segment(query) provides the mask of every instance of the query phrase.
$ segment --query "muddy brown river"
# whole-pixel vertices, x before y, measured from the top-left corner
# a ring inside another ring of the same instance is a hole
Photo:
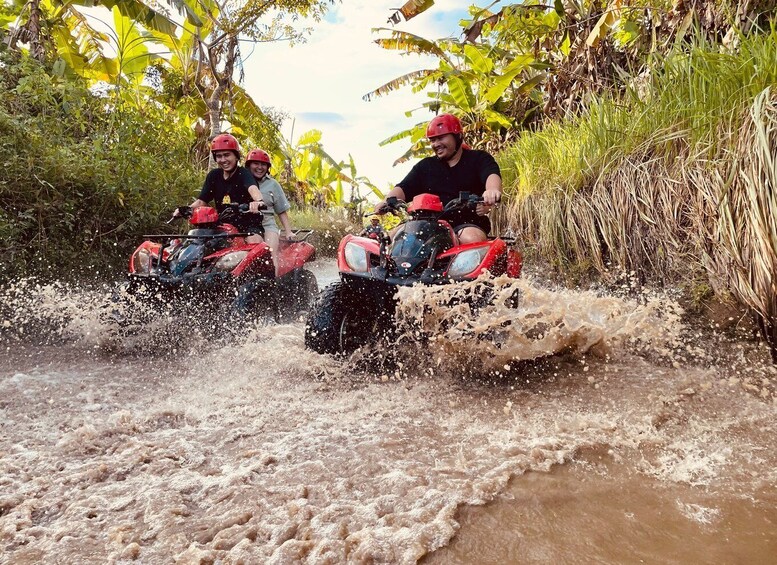
[[[746,333],[694,323],[667,297],[552,290],[528,278],[522,282],[496,281],[493,303],[473,313],[466,304],[451,305],[445,290],[410,289],[402,294],[404,335],[392,346],[358,352],[350,361],[317,355],[303,348],[304,323],[253,325],[233,335],[212,335],[164,313],[133,336],[119,336],[102,316],[106,291],[21,281],[2,289],[0,356],[0,563],[150,563],[210,564],[321,563],[529,564],[540,563],[777,563],[777,374],[764,347]],[[334,278],[333,265],[321,262],[314,267],[322,284]],[[518,307],[505,301],[518,290]]]

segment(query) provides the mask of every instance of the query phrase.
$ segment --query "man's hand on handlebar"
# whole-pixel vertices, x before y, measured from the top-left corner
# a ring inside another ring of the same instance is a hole
[[[490,205],[494,205],[500,202],[502,194],[500,190],[498,190],[491,188],[493,189],[488,189],[484,191],[483,196],[483,200],[485,204]]]
[[[405,202],[392,195],[385,200],[378,203],[372,213],[373,214],[383,215],[389,213],[394,213],[394,214],[407,207]]]
[[[500,202],[502,193],[498,190],[492,189],[487,189],[483,194],[483,202],[478,204],[476,210],[476,214],[480,216],[484,216],[488,214],[494,206],[495,206]]]
[[[263,200],[258,200],[260,201],[253,201],[249,203],[249,212],[254,213],[259,213],[262,209],[266,208],[266,206]]]
[[[366,217],[370,215],[375,214],[381,215],[387,213],[389,210],[389,205],[385,200],[378,203],[375,207],[373,212],[369,214],[365,214]]]

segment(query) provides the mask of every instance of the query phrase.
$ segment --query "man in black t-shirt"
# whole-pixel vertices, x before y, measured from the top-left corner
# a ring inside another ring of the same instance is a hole
[[[427,193],[439,196],[444,205],[455,198],[463,191],[483,196],[484,202],[479,204],[475,213],[464,212],[452,217],[447,217],[457,234],[461,243],[472,243],[486,240],[491,227],[487,214],[501,198],[502,188],[500,169],[494,158],[488,152],[466,148],[463,144],[463,131],[460,121],[452,114],[443,114],[434,118],[427,127],[427,137],[436,156],[422,159],[411,170],[388,194],[408,202],[418,194]],[[376,212],[386,206],[385,200],[376,206]]]
[[[214,138],[211,144],[211,151],[219,168],[211,170],[207,175],[199,196],[191,205],[192,210],[205,205],[212,200],[218,212],[222,212],[226,204],[249,204],[249,214],[238,216],[231,221],[239,230],[253,234],[245,239],[246,243],[259,243],[263,241],[262,215],[260,209],[264,204],[261,194],[250,171],[238,165],[240,154],[239,146],[236,138],[229,134],[221,134]]]

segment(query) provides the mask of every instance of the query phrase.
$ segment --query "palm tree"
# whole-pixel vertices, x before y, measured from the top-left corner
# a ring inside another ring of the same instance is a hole
[[[85,78],[91,82],[104,81],[117,85],[127,80],[146,97],[154,96],[150,89],[141,89],[144,71],[156,63],[156,74],[179,78],[181,98],[177,101],[191,123],[203,119],[210,137],[221,132],[225,108],[229,108],[231,123],[255,124],[260,121],[264,130],[273,130],[271,122],[235,79],[236,74],[242,75],[240,41],[260,42],[280,40],[301,41],[305,35],[291,24],[299,16],[320,19],[334,0],[247,0],[237,3],[225,0],[166,0],[183,18],[174,19],[156,5],[139,0],[101,0],[100,4],[114,11],[113,32],[100,32],[78,8],[93,5],[93,0],[31,0],[19,7],[16,21],[7,25],[13,28],[10,44],[14,49],[23,41],[35,48],[33,55],[41,61],[56,58],[53,71],[63,74],[71,73]],[[167,53],[153,54],[146,44],[160,45]],[[117,51],[118,57],[113,57],[109,50]],[[262,23],[269,17],[270,24]]]
[[[438,59],[438,67],[418,70],[395,78],[362,97],[366,102],[409,84],[417,91],[429,89],[427,102],[409,113],[425,108],[435,114],[441,111],[455,114],[461,118],[468,132],[468,142],[474,146],[489,147],[505,141],[513,130],[518,129],[530,114],[528,110],[522,115],[508,113],[511,101],[518,97],[525,97],[543,78],[543,71],[532,68],[534,57],[529,54],[514,54],[491,44],[474,44],[448,39],[434,41],[401,31],[382,28],[376,31],[388,31],[391,37],[375,40],[382,48],[433,56]],[[395,162],[401,162],[427,152],[423,139],[426,119],[412,127],[383,140],[382,145],[409,138],[412,146]],[[530,110],[533,104],[527,104]]]

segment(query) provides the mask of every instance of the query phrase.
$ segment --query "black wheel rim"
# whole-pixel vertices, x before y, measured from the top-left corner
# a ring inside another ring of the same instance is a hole
[[[341,352],[347,353],[355,349],[358,344],[355,344],[354,340],[357,333],[353,319],[354,315],[351,313],[347,313],[343,317],[338,330],[338,344]]]

